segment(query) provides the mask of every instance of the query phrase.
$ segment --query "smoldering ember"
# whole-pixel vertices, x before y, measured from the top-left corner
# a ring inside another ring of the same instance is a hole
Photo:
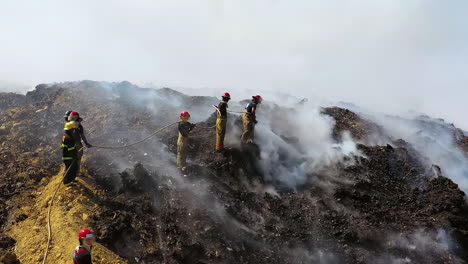
[[[241,144],[240,138],[243,130],[242,111],[251,98],[239,98],[232,90],[227,115],[227,129],[223,152],[215,152],[217,111],[211,105],[218,105],[220,97],[190,96],[169,88],[156,89],[140,88],[128,82],[115,83],[82,81],[39,85],[27,94],[0,93],[0,263],[44,263],[71,263],[71,253],[78,243],[77,232],[85,226],[94,232],[93,263],[379,263],[468,263],[468,257],[468,134],[454,125],[428,116],[409,118],[371,113],[350,104],[323,107],[303,98],[292,99],[293,105],[281,105],[264,98],[257,111],[254,143]],[[85,148],[76,184],[64,186],[61,141],[65,121],[63,117],[67,110],[79,112],[87,140],[93,147]],[[190,122],[196,124],[189,136],[186,167],[182,172],[176,165],[178,127],[179,115],[182,110],[190,112]]]

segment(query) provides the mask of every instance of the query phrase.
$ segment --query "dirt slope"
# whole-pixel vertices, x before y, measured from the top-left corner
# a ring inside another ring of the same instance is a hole
[[[48,236],[47,221],[47,210],[57,186],[60,186],[53,205],[51,214],[52,239],[46,263],[70,263],[73,250],[78,244],[77,233],[81,228],[90,226],[90,217],[98,205],[93,201],[98,192],[94,187],[95,183],[89,178],[80,178],[77,187],[66,187],[61,184],[61,180],[63,173],[63,169],[59,174],[49,178],[45,178],[41,182],[43,186],[29,195],[30,201],[23,201],[23,206],[15,211],[15,220],[6,228],[6,232],[16,240],[16,254],[21,263],[40,263],[42,262]],[[127,263],[110,250],[97,243],[93,249],[93,263],[111,264],[112,263]]]

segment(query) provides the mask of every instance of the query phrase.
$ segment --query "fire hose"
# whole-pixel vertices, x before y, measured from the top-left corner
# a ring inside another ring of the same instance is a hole
[[[117,149],[126,148],[140,143],[146,140],[155,135],[161,131],[173,125],[178,123],[179,122],[175,122],[168,125],[157,130],[148,136],[144,138],[143,139],[133,143],[120,146],[113,147],[105,146],[97,146],[93,145],[94,148],[111,149]]]
[[[241,111],[237,111],[227,110],[227,112],[236,113],[244,114],[243,113],[245,112]]]
[[[55,197],[61,185],[60,181],[56,188],[52,197],[50,203],[48,210],[47,216],[48,234],[48,238],[46,248],[43,259],[42,264],[45,264],[48,255],[49,249],[50,244],[52,236],[51,224],[50,217],[51,211]],[[126,148],[140,143],[146,140],[155,135],[161,131],[179,122],[175,122],[168,125],[157,130],[150,135],[141,140],[138,141],[133,143],[115,147],[101,146],[92,146],[96,148],[111,149],[117,149]],[[63,178],[67,175],[69,171],[76,161],[75,159],[70,165],[68,169],[65,172]],[[83,147],[78,150],[79,153],[81,151],[85,148]]]
[[[53,206],[53,202],[61,184],[60,185],[60,181],[55,190],[50,203],[47,215],[48,235],[48,237],[46,249],[42,263],[42,264],[46,263],[47,255],[48,257],[49,248],[52,236],[50,216],[52,207]],[[145,141],[158,133],[163,130],[173,125],[178,123],[179,122],[174,122],[157,130],[148,136],[138,141],[120,146],[110,147],[112,146],[101,146],[93,145],[94,148],[111,149],[120,149],[130,147],[136,145]],[[71,164],[69,168],[65,171],[64,176],[65,177],[70,169],[74,164],[76,161],[75,159]],[[209,129],[216,127],[216,125],[209,127],[200,127],[198,128]],[[227,110],[228,112],[237,113],[243,113],[243,112]],[[79,152],[85,148],[83,147],[78,150],[78,152]],[[219,112],[219,111],[215,105],[216,110]]]
[[[51,211],[55,197],[58,191],[60,186],[61,186],[61,182],[59,180],[59,183],[56,188],[52,197],[50,203],[48,210],[47,217],[48,233],[48,237],[46,249],[43,259],[42,264],[44,264],[46,261],[51,240],[51,234],[52,236],[50,217]],[[70,165],[68,169],[65,172],[63,177],[65,177],[76,161],[76,158]],[[78,152],[79,152],[85,148],[83,147],[78,150]]]
[[[218,116],[221,116],[221,114],[217,106],[216,105],[212,105],[216,110],[218,114]],[[245,112],[241,111],[238,111],[226,110],[228,112],[235,113],[239,113],[241,114]]]
[[[52,197],[51,200],[48,210],[47,216],[48,234],[48,238],[45,253],[43,259],[42,264],[45,264],[47,259],[50,244],[52,236],[51,224],[50,217],[51,211],[53,204],[53,202],[61,184],[61,182],[60,181],[56,188]],[[130,147],[139,144],[160,132],[165,129],[173,125],[178,123],[179,122],[174,122],[157,130],[148,136],[136,142],[134,142],[130,144],[124,144],[126,145],[112,147],[108,146],[99,146],[93,145],[94,148],[111,149],[120,149]],[[69,171],[76,161],[75,159],[71,164],[70,166],[65,172],[63,178],[67,175]],[[216,127],[216,125],[209,127],[200,127],[198,128],[209,129]],[[240,112],[232,111],[228,110],[228,112],[238,113],[242,113],[244,112]],[[85,148],[83,147],[78,150],[79,153],[81,151]]]

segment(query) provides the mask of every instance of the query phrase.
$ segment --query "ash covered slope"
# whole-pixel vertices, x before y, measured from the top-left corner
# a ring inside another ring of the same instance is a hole
[[[58,144],[61,134],[63,113],[70,108],[82,113],[90,142],[99,145],[120,145],[141,139],[156,129],[177,120],[177,114],[182,110],[189,110],[200,128],[193,132],[190,144],[191,172],[184,177],[173,167],[177,132],[175,126],[140,145],[122,150],[87,149],[85,167],[106,192],[100,199],[101,206],[92,215],[100,241],[133,263],[405,263],[463,263],[467,261],[468,219],[465,195],[451,179],[436,176],[440,171],[431,169],[433,159],[416,144],[401,139],[382,124],[341,108],[319,108],[305,104],[301,106],[315,113],[302,119],[300,125],[289,114],[297,116],[293,109],[265,103],[260,110],[257,141],[260,147],[241,148],[237,143],[241,125],[239,117],[231,114],[226,144],[234,147],[222,155],[213,152],[214,130],[205,128],[215,124],[210,105],[217,102],[215,98],[189,97],[169,89],[153,90],[139,88],[127,83],[79,82],[42,86],[25,96],[24,106],[9,109],[1,119],[1,146],[2,172],[0,179],[2,216],[12,212],[12,201],[37,187],[37,182],[56,173],[60,165]],[[467,137],[454,128],[454,141],[462,150]],[[15,242],[4,238],[7,248]],[[439,164],[443,175],[448,169]],[[374,145],[377,138],[383,145]],[[235,110],[236,104],[231,102],[230,107]]]

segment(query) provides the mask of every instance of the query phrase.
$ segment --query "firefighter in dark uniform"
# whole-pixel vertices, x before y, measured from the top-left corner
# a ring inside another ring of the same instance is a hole
[[[77,174],[78,174],[80,170],[81,161],[83,154],[83,146],[82,142],[84,143],[87,148],[91,148],[92,146],[87,140],[86,136],[85,135],[83,126],[81,125],[81,121],[83,120],[79,115],[79,113],[75,111],[67,111],[65,115],[66,120],[70,122],[76,122],[78,127],[77,128],[77,133],[75,133],[75,137],[76,145],[78,150],[77,161],[77,167],[78,165]]]
[[[262,97],[259,95],[255,95],[257,96],[252,96],[252,101],[247,105],[246,106],[243,115],[243,127],[244,129],[241,138],[242,143],[252,143],[254,140],[254,136],[255,124],[257,123],[256,116],[256,111],[258,106],[262,101]]]
[[[228,102],[231,98],[230,99],[230,94],[226,92],[222,96],[222,100],[218,105],[216,113],[217,113],[216,128],[216,151],[223,151],[224,149],[224,140],[226,131],[227,121],[227,114]]]
[[[79,240],[79,246],[75,248],[74,252],[73,253],[73,263],[76,264],[92,264],[91,256],[91,252],[93,244],[95,240],[95,239],[94,235],[92,231],[86,228],[84,228],[79,232],[78,236]]]
[[[176,160],[177,167],[183,171],[185,171],[187,166],[186,161],[187,156],[187,152],[189,133],[194,129],[196,125],[189,122],[187,121],[190,119],[190,115],[188,111],[182,111],[180,115],[181,120],[178,124],[179,135],[177,143],[177,162]]]
[[[78,127],[76,122],[66,122],[64,129],[64,134],[62,138],[62,142],[61,146],[63,151],[62,159],[65,165],[65,174],[63,179],[63,183],[67,185],[74,181],[77,175],[78,169],[77,159],[78,155],[78,151],[76,141],[76,134],[78,133],[77,129]]]

